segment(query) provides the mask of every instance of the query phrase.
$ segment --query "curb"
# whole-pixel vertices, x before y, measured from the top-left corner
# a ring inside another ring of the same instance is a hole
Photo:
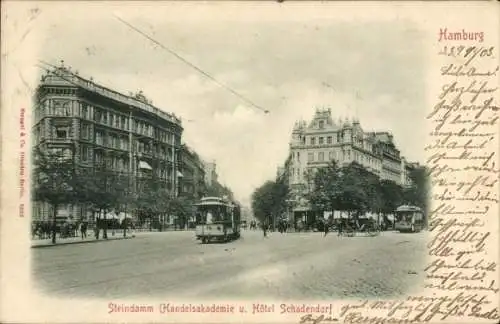
[[[131,239],[136,237],[134,236],[126,236],[128,237],[113,238],[105,240],[106,239],[92,240],[81,241],[67,242],[58,242],[55,244],[50,243],[48,244],[32,245],[31,248],[44,248],[62,246],[67,245],[86,244],[93,243],[106,242],[113,241]]]

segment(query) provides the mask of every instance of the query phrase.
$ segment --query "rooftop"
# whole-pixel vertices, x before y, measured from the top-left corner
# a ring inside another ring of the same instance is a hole
[[[94,82],[92,77],[87,80],[79,75],[78,71],[72,72],[70,67],[64,66],[64,62],[62,60],[60,67],[54,67],[50,72],[48,69],[41,79],[41,85],[69,86],[68,84],[85,89],[89,91],[97,93],[103,96],[154,114],[171,122],[181,125],[181,119],[174,114],[163,111],[152,105],[152,101],[146,98],[142,91],[136,92],[138,93],[126,95],[98,84]]]

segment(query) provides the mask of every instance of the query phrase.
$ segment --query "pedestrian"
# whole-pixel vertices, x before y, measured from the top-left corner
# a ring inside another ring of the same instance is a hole
[[[80,226],[80,229],[82,240],[85,238],[87,238],[87,224],[86,222],[82,222]]]
[[[324,226],[324,236],[325,238],[328,233],[329,231],[329,223],[325,221]]]
[[[341,219],[339,219],[338,228],[338,236],[341,236],[342,235],[343,227],[343,220]]]
[[[267,236],[267,230],[268,228],[266,223],[262,223],[263,235],[266,239]]]
[[[96,222],[94,229],[94,231],[95,239],[99,239],[99,235],[100,231],[98,224]]]

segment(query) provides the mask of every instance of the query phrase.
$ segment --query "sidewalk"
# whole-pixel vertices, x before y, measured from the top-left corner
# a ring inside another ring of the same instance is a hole
[[[88,234],[87,238],[83,239],[80,236],[61,239],[58,234],[56,238],[56,244],[53,244],[51,239],[33,240],[31,242],[31,248],[36,248],[49,247],[72,244],[96,243],[101,242],[116,240],[130,239],[147,235],[157,234],[174,233],[184,233],[188,232],[191,233],[195,230],[173,230],[155,231],[150,231],[145,229],[141,230],[127,230],[127,236],[123,237],[123,230],[116,230],[114,235],[112,235],[112,231],[108,229],[108,240],[102,238],[102,231],[98,240],[95,239],[93,232]]]
[[[61,239],[58,235],[56,238],[56,244],[53,244],[51,239],[31,240],[31,248],[37,248],[59,246],[63,245],[76,244],[94,243],[103,242],[117,240],[130,239],[134,238],[138,233],[127,233],[127,237],[123,237],[123,231],[115,232],[115,235],[113,236],[111,231],[108,231],[108,239],[102,239],[102,231],[99,240],[95,239],[93,234],[87,236],[87,238],[83,239],[80,237],[73,237]]]

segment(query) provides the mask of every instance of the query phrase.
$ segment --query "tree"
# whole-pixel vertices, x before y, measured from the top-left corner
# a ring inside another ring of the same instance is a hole
[[[410,171],[409,176],[412,182],[412,186],[406,192],[405,196],[405,200],[410,204],[420,207],[424,210],[427,210],[428,204],[428,193],[430,188],[430,184],[429,179],[430,179],[429,170],[425,167],[421,166],[415,168]]]
[[[356,162],[354,162],[345,167],[341,168],[340,173],[341,176],[339,186],[341,188],[341,194],[339,198],[339,202],[342,210],[348,211],[349,216],[353,213],[355,213],[355,217],[370,209],[370,199],[371,189],[366,187],[368,182],[362,177],[365,176],[364,168]]]
[[[180,229],[185,228],[192,214],[193,210],[193,202],[185,197],[177,197],[169,201],[168,208],[169,213],[177,216],[178,223],[175,225],[179,225]]]
[[[381,211],[384,215],[392,213],[403,203],[403,189],[399,185],[394,182],[390,180],[382,180],[380,188],[382,199],[382,206]]]
[[[260,187],[256,189],[252,195],[252,209],[255,216],[261,223],[274,224],[275,219],[281,215],[287,209],[287,199],[289,191],[288,186],[284,181],[268,181]]]
[[[167,185],[154,175],[150,175],[139,179],[138,184],[137,193],[135,199],[135,206],[138,215],[142,223],[148,218],[149,220],[151,230],[153,226],[153,222],[157,222],[162,231],[163,223],[159,221],[159,216],[164,213],[166,213],[169,207],[170,200],[172,199],[171,194],[166,186]]]
[[[33,196],[35,201],[45,202],[52,206],[52,243],[56,244],[57,220],[57,213],[60,206],[74,202],[76,199],[76,189],[77,185],[73,160],[64,156],[61,151],[53,153],[47,152],[43,152],[37,148],[34,153],[34,169]]]
[[[310,186],[310,190],[307,196],[310,203],[315,210],[324,211],[328,210],[333,212],[337,208],[340,206],[341,189],[340,184],[340,173],[336,161],[332,160],[327,167],[321,168],[314,174],[309,173],[305,176],[310,179],[312,177],[312,185]],[[308,182],[311,182],[309,179]]]
[[[98,212],[97,227],[103,226],[103,238],[107,240],[107,213],[111,211],[118,211],[122,209],[129,192],[129,182],[128,175],[119,173],[108,167],[106,163],[101,163],[96,165],[93,169],[87,170],[81,173],[79,177],[79,192],[80,200],[89,204],[93,207],[94,212]],[[105,218],[101,219],[101,215]]]
[[[387,215],[389,214],[393,214],[398,207],[403,204],[403,188],[393,181],[389,180],[381,180],[380,184],[381,206],[381,211],[385,225],[389,226],[390,222],[391,223]]]
[[[288,204],[287,202],[290,192],[290,190],[286,179],[280,178],[275,183],[273,189],[273,201],[274,207],[272,213],[274,217],[274,221],[278,217],[282,215],[286,212]],[[275,226],[275,222],[273,222],[273,227]]]

